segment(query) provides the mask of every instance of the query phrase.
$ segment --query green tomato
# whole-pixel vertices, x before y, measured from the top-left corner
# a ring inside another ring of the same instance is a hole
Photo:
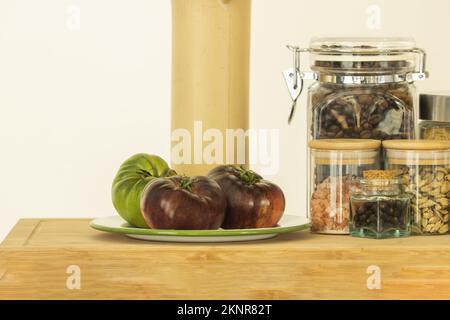
[[[140,207],[140,201],[142,192],[148,183],[150,183],[154,178],[175,175],[175,171],[169,168],[168,163],[158,156],[140,153],[131,157],[124,162],[116,175],[112,185],[112,200],[115,208],[122,218],[135,227],[148,228],[148,227],[142,215]]]

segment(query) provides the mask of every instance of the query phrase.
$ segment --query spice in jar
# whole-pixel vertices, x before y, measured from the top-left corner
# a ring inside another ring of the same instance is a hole
[[[311,202],[311,232],[324,232],[349,233],[349,199],[351,184],[353,177],[348,175],[341,178],[339,177],[328,177],[318,185],[312,195]]]
[[[374,201],[368,200],[360,201],[354,200],[354,207],[355,212],[353,220],[353,224],[356,229],[361,229],[376,230],[377,233],[383,233],[390,230],[406,229],[408,221],[407,220],[409,203],[406,201],[393,199],[385,200],[372,200]]]
[[[409,193],[413,222],[412,232],[416,234],[433,235],[446,234],[449,230],[450,190],[450,141],[422,140],[392,140],[383,142],[386,152],[386,166],[392,170],[396,170],[401,181],[408,195]]]
[[[435,124],[434,126],[423,126],[421,127],[422,133],[422,137],[423,139],[436,140],[450,140],[450,124],[447,123],[445,126],[439,126]]]
[[[419,121],[420,135],[421,139],[436,140],[450,140],[450,111],[450,94],[432,94],[426,93],[420,95],[419,114]]]
[[[377,140],[353,139],[329,139],[311,141],[309,145],[311,149],[311,170],[309,178],[310,186],[309,190],[310,198],[308,203],[311,222],[311,231],[315,233],[336,234],[349,234],[350,193],[356,177],[362,177],[364,170],[373,170],[379,168],[379,163],[378,159],[381,142]]]
[[[352,191],[350,198],[351,215],[350,230],[350,234],[357,237],[380,238],[384,238],[408,236],[410,233],[410,197],[404,193],[400,179],[394,179],[395,171],[371,171],[364,174],[365,178],[359,180],[357,186]]]
[[[421,166],[418,170],[411,168],[404,168],[401,174],[404,183],[406,187],[406,191],[411,194],[411,200],[413,213],[417,221],[420,225],[414,228],[414,232],[426,234],[446,234],[449,230],[450,180],[450,170],[442,166]]]

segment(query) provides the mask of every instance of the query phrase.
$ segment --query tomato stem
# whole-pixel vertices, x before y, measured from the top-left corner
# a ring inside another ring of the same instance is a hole
[[[188,177],[184,175],[182,176],[181,177],[180,188],[181,188],[190,192],[192,192],[192,178]]]
[[[235,169],[238,174],[240,179],[245,183],[248,185],[252,185],[262,180],[262,177],[254,171],[245,169],[243,166],[236,166]]]

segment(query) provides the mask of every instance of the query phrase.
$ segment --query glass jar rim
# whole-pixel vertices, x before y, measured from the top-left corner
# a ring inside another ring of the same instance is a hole
[[[396,38],[358,37],[332,37],[330,38],[313,38],[310,43],[310,61],[311,69],[320,74],[336,74],[373,75],[395,75],[401,77],[415,70],[417,59],[417,49],[414,39],[397,37]],[[401,82],[400,80],[392,81],[388,82]],[[386,78],[382,81],[388,81]]]
[[[415,39],[408,37],[313,37],[310,42],[310,47],[313,52],[322,53],[326,53],[357,54],[369,55],[388,54],[392,54],[402,52],[408,52],[414,49],[416,46]]]
[[[398,178],[388,179],[372,179],[356,178],[356,179],[360,184],[364,186],[383,187],[393,186],[398,185],[402,185],[402,179]]]

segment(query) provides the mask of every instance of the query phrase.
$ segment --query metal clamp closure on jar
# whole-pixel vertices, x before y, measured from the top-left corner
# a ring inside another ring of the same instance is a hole
[[[293,53],[293,67],[282,72],[291,97],[293,102],[288,122],[289,124],[293,117],[295,110],[297,101],[303,89],[303,80],[315,80],[324,83],[347,85],[384,84],[406,82],[411,83],[415,81],[425,80],[428,76],[426,69],[426,54],[424,50],[419,48],[403,49],[384,49],[374,48],[374,51],[367,50],[368,47],[360,46],[365,49],[357,52],[350,50],[335,48],[301,48],[297,46],[288,45],[287,48]],[[328,58],[330,64],[338,64],[340,68],[336,69],[330,68],[331,72],[317,71],[301,71],[301,53],[318,54],[325,54]],[[417,62],[417,70],[413,71],[400,72],[388,64],[401,61],[393,61],[392,57],[408,54],[414,55]],[[375,62],[387,64],[387,71],[380,67],[380,70],[373,69],[362,74],[359,72],[352,72],[348,70],[338,70],[347,64],[365,64],[369,64]],[[347,56],[351,57],[350,61],[342,62],[334,57]],[[366,59],[371,56],[371,60]]]

